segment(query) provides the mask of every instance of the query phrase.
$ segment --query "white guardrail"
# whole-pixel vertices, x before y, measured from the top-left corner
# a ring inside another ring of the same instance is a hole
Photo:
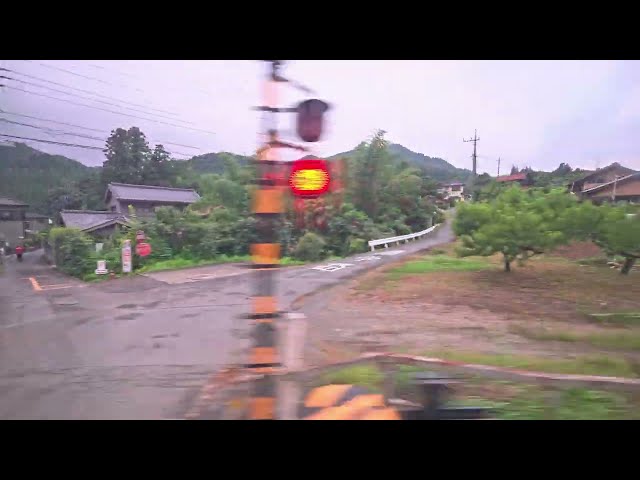
[[[371,248],[371,251],[375,251],[375,247],[377,246],[384,245],[387,249],[389,244],[394,243],[398,244],[402,241],[407,242],[412,239],[414,240],[423,236],[435,230],[440,224],[437,224],[425,230],[415,233],[382,239],[369,241],[368,244]]]

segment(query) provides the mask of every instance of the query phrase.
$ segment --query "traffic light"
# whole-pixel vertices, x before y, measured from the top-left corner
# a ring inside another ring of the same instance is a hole
[[[301,159],[293,162],[289,178],[289,183],[291,191],[296,197],[307,198],[314,198],[326,193],[329,189],[330,183],[330,175],[326,161],[321,159]]]
[[[304,142],[317,142],[322,135],[323,127],[323,119],[325,112],[329,109],[329,105],[325,102],[317,99],[310,99],[300,103],[297,107],[297,134]]]

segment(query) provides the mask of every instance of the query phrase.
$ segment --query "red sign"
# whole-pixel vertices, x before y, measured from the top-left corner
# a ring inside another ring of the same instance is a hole
[[[329,190],[330,180],[330,174],[325,160],[319,159],[301,159],[294,162],[289,177],[289,185],[293,194],[297,196],[306,198],[315,197],[324,194]]]
[[[143,243],[138,243],[136,246],[136,253],[140,256],[144,257],[149,255],[151,252],[151,248],[150,244],[142,242]]]

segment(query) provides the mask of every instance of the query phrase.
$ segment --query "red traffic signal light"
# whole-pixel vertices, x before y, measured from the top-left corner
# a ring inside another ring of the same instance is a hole
[[[329,106],[327,103],[317,99],[311,99],[301,102],[297,107],[297,134],[304,142],[317,142],[322,135],[323,127],[323,119],[324,113],[328,110]]]
[[[330,183],[330,174],[325,160],[319,159],[301,159],[293,162],[289,178],[289,184],[292,192],[296,197],[311,198],[316,197],[326,193],[329,189]]]

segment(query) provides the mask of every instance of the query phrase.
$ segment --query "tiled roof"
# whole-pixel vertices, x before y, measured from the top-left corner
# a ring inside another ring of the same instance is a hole
[[[25,207],[29,205],[13,199],[12,199],[5,197],[0,197],[0,205],[11,206],[23,206]]]
[[[192,189],[184,189],[154,186],[125,184],[119,183],[110,183],[107,188],[106,198],[108,198],[109,193],[119,200],[148,201],[191,204],[199,200],[199,195]]]
[[[503,176],[497,177],[496,180],[498,182],[505,182],[522,180],[526,180],[526,173],[518,173],[513,175]]]
[[[607,166],[588,173],[580,178],[575,180],[575,182],[582,181],[587,179],[592,176],[599,175],[612,169],[617,168],[629,174],[635,173],[635,171],[623,166],[617,162],[615,162]]]
[[[61,216],[65,227],[76,228],[83,230],[89,230],[101,225],[115,221],[126,222],[128,221],[127,217],[121,213],[104,211],[74,210],[61,210]]]

